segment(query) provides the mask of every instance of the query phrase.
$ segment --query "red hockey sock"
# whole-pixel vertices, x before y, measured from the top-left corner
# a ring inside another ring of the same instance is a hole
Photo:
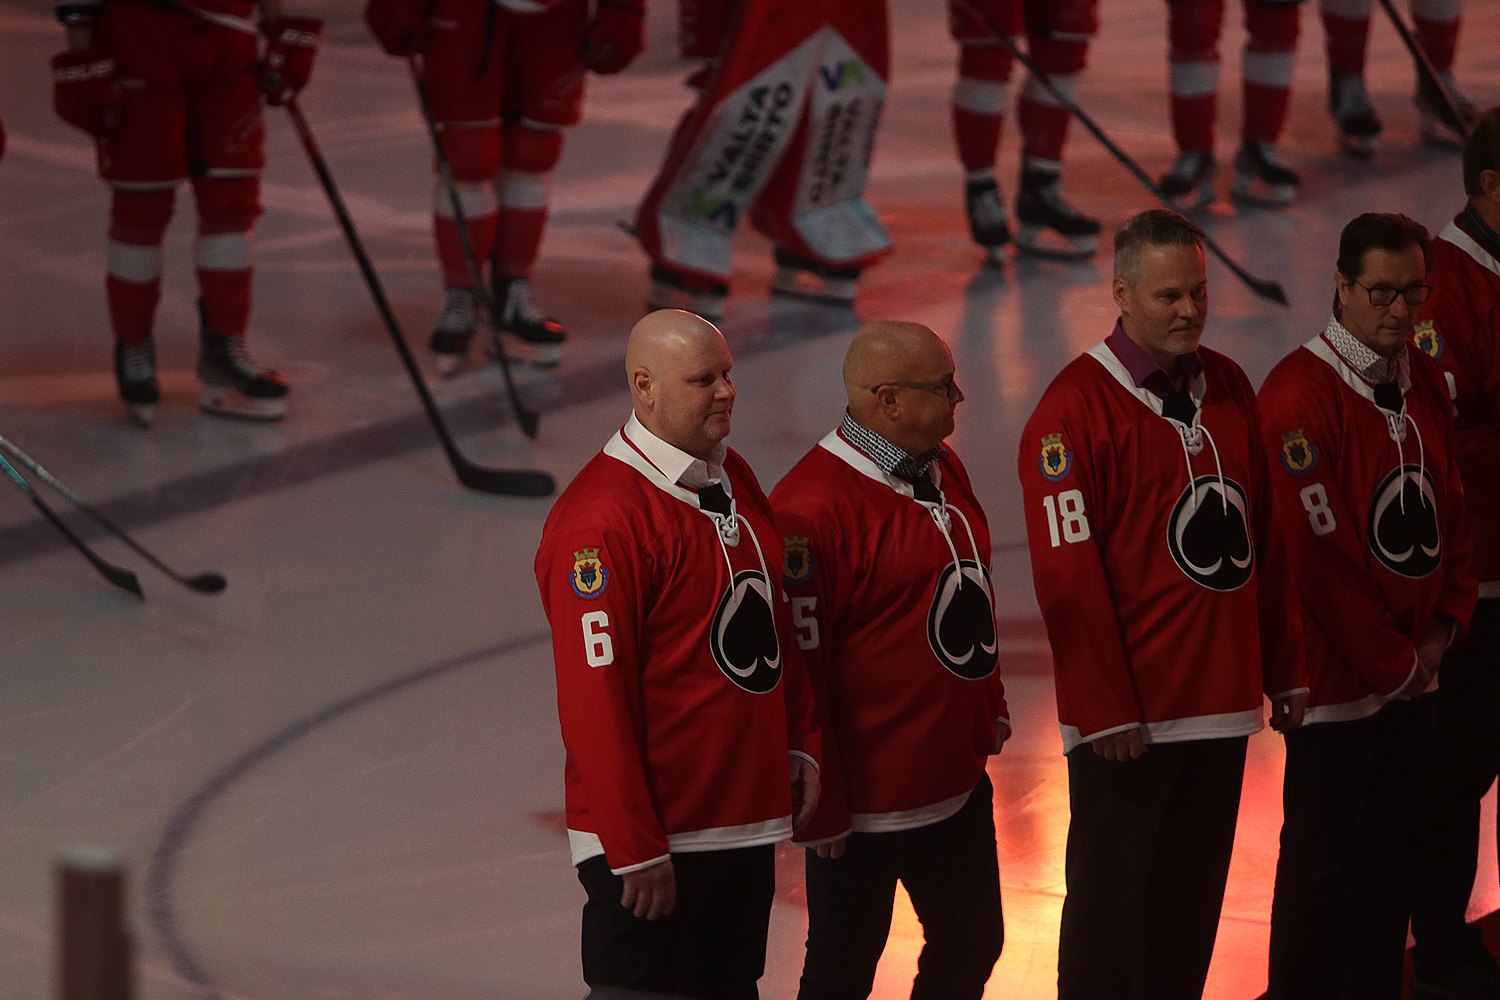
[[[123,343],[142,343],[151,337],[154,315],[159,300],[161,283],[159,278],[143,282],[127,281],[110,272],[106,279],[106,293],[112,329],[116,338]]]
[[[446,287],[469,288],[472,284],[469,267],[463,249],[457,225],[453,218],[439,215],[434,217],[434,229],[436,245]],[[491,212],[482,215],[467,217],[469,235],[478,263],[482,267],[494,245],[498,217],[497,213]]]
[[[500,205],[498,228],[494,240],[493,262],[494,274],[503,277],[524,277],[529,274],[538,255],[548,214],[548,195],[545,175],[522,171],[502,170],[498,189]]]
[[[1454,64],[1459,25],[1459,19],[1455,17],[1448,21],[1440,21],[1428,20],[1418,13],[1414,12],[1413,18],[1419,43],[1433,64],[1433,68],[1440,72],[1450,70]]]
[[[1018,116],[1025,144],[1024,150],[1027,161],[1044,161],[1060,166],[1070,118],[1070,111],[1038,82],[1029,77],[1018,101]],[[1058,75],[1050,77],[1056,87],[1071,98],[1076,75]]]
[[[162,241],[173,210],[174,191],[169,187],[158,190],[116,190],[112,195],[107,262],[106,293],[112,327],[116,338],[125,343],[141,343],[150,337],[160,293],[162,266]]]
[[[1363,75],[1369,24],[1368,17],[1354,18],[1331,14],[1325,11],[1321,15],[1325,30],[1328,65],[1331,73],[1345,75]]]

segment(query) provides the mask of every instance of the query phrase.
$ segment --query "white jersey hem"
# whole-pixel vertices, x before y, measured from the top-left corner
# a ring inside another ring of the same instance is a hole
[[[960,810],[972,794],[972,790],[944,801],[913,809],[881,813],[855,814],[851,815],[851,830],[858,833],[888,833],[920,828],[938,823],[950,818]]]
[[[789,839],[791,835],[791,816],[756,823],[671,834],[667,836],[669,853],[697,853],[753,847],[777,843]],[[600,838],[596,833],[571,829],[567,830],[572,863],[575,867],[585,861],[605,854]],[[615,874],[622,874],[648,867],[659,862],[660,857],[638,864],[610,870]]]
[[[1265,724],[1259,708],[1250,710],[1153,722],[1140,725],[1145,745],[1247,736],[1262,730]],[[1064,724],[1060,726],[1065,755],[1084,743],[1088,742],[1077,727]],[[1092,738],[1131,728],[1127,726],[1090,735]]]

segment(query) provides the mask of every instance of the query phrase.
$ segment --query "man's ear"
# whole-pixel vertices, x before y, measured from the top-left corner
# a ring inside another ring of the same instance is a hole
[[[638,401],[648,406],[654,405],[654,385],[650,371],[643,368],[639,368],[631,373],[630,382],[633,397]]]
[[[1116,305],[1123,311],[1126,304],[1129,287],[1123,276],[1115,276],[1112,281],[1111,287],[1112,291],[1112,297]]]

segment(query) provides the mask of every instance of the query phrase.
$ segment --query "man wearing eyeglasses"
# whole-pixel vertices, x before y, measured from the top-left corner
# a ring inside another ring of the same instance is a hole
[[[1210,303],[1202,232],[1177,213],[1154,209],[1131,218],[1116,235],[1112,290],[1120,320],[1104,340],[1064,369],[1043,394],[1022,436],[1019,458],[1033,576],[1052,651],[1071,809],[1058,963],[1059,1000],[1176,1000],[1201,996],[1212,955],[1236,826],[1248,736],[1262,729],[1267,695],[1276,729],[1298,726],[1306,694],[1301,632],[1282,546],[1275,527],[1252,387],[1235,362],[1201,345]]]
[[[1480,803],[1500,772],[1500,671],[1495,660],[1500,643],[1500,108],[1492,108],[1479,117],[1467,140],[1462,160],[1467,205],[1432,241],[1430,276],[1435,291],[1418,309],[1412,342],[1443,371],[1455,412],[1455,446],[1474,543],[1479,596],[1467,637],[1445,654],[1437,703],[1437,745],[1426,813],[1426,851],[1413,916],[1413,996],[1423,998],[1500,998],[1500,970],[1483,944],[1478,928],[1465,924],[1465,913],[1476,876],[1480,826]]]
[[[852,1000],[868,996],[890,928],[895,885],[903,883],[924,929],[925,942],[911,996],[920,1000],[979,1000],[1002,945],[1003,928],[990,783],[984,767],[1011,733],[998,666],[987,521],[962,464],[947,443],[963,393],[956,384],[952,354],[935,332],[917,323],[882,321],[864,326],[851,341],[842,369],[848,401],[844,419],[787,474],[770,495],[784,545],[783,581],[822,715],[824,757],[820,809],[794,839],[805,847],[809,932],[799,1000]]]
[[[1277,364],[1260,392],[1262,438],[1273,472],[1279,521],[1293,557],[1305,631],[1311,691],[1304,728],[1286,734],[1284,817],[1271,921],[1269,1000],[1397,1000],[1402,994],[1403,958],[1417,859],[1427,851],[1420,804],[1436,706],[1431,696],[1444,650],[1467,628],[1476,593],[1448,400],[1441,375],[1427,356],[1411,349],[1415,312],[1433,290],[1426,282],[1427,230],[1406,216],[1370,213],[1354,218],[1340,234],[1334,312],[1322,332]]]

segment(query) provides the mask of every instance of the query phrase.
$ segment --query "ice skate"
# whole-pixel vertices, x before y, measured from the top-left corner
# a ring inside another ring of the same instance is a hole
[[[503,337],[503,347],[508,358],[543,368],[557,367],[561,359],[561,346],[566,338],[566,331],[556,320],[543,314],[536,305],[534,289],[526,277],[509,278],[496,276],[494,283],[493,307],[496,311],[493,335],[488,351],[490,357],[498,358],[499,349],[494,339]]]
[[[436,317],[430,343],[438,372],[445,377],[458,373],[467,363],[470,343],[476,327],[476,314],[473,294],[470,289],[451,287],[446,290],[444,300]]]
[[[1063,197],[1059,176],[1050,172],[1026,170],[1022,174],[1020,191],[1014,206],[1017,220],[1016,243],[1019,250],[1029,254],[1067,260],[1082,260],[1097,253],[1097,238],[1100,228],[1098,221],[1081,213]]]
[[[155,407],[160,396],[155,363],[153,342],[149,338],[139,343],[129,344],[117,341],[115,345],[115,374],[120,396],[132,420],[141,426],[149,428],[153,424]]]
[[[1467,133],[1477,114],[1476,108],[1457,88],[1451,71],[1444,71],[1438,74],[1456,104],[1459,117],[1455,118],[1453,112],[1436,87],[1423,86],[1421,80],[1412,100],[1420,116],[1420,133],[1424,142],[1446,149],[1462,149]]]
[[[274,421],[284,417],[288,384],[278,373],[257,366],[246,350],[244,336],[228,336],[211,331],[205,326],[200,335],[200,353],[196,372],[203,385],[199,400],[200,408],[211,414],[257,420]]]
[[[830,265],[803,257],[778,246],[773,254],[777,268],[771,280],[771,294],[842,305],[853,305],[860,269]]]
[[[1382,126],[1369,99],[1362,76],[1354,74],[1330,74],[1330,111],[1336,122],[1339,131],[1338,142],[1339,148],[1348,155],[1367,160],[1373,156],[1375,146],[1374,139],[1382,132]]]
[[[1231,189],[1231,196],[1246,203],[1273,206],[1286,206],[1294,200],[1300,180],[1299,175],[1279,162],[1273,147],[1269,144],[1253,140],[1246,140],[1242,144],[1234,160],[1235,176]]]
[[[651,286],[646,302],[647,311],[668,308],[683,309],[712,322],[722,319],[723,305],[730,289],[726,283],[686,276],[655,264],[650,270]]]
[[[986,250],[989,262],[997,265],[1004,262],[1006,255],[1005,247],[1012,240],[1008,216],[1002,202],[998,185],[995,179],[991,176],[971,179],[965,183],[964,201],[970,232],[975,243]]]
[[[1216,166],[1212,153],[1197,151],[1181,151],[1169,172],[1162,176],[1158,184],[1163,199],[1178,210],[1187,210],[1204,207],[1216,198],[1213,182]]]

